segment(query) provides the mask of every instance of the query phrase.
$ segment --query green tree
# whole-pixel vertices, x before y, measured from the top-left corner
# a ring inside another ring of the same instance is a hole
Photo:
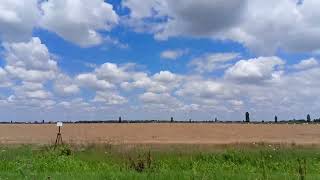
[[[311,122],[311,118],[309,114],[307,116],[307,122]]]
[[[245,115],[246,122],[250,122],[250,117],[249,112],[246,112]]]

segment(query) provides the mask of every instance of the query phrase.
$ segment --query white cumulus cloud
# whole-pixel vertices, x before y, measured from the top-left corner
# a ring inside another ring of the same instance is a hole
[[[79,45],[83,47],[87,47],[97,45],[103,42],[103,38],[99,31],[110,31],[118,22],[119,17],[113,9],[112,5],[102,0],[49,0],[41,3],[41,9],[43,13],[41,20],[41,26],[44,28],[56,33],[60,36],[69,41]]]
[[[38,0],[1,0],[0,3],[0,40],[12,42],[16,41],[15,42],[23,40],[28,40],[32,34],[33,28],[37,26],[40,16],[40,11],[38,8]]]
[[[226,78],[241,82],[242,83],[260,83],[264,81],[271,80],[277,76],[282,72],[277,68],[284,64],[285,62],[281,59],[277,57],[258,57],[260,58],[256,58],[247,60],[241,60],[239,61],[234,65],[226,70],[225,75]]]

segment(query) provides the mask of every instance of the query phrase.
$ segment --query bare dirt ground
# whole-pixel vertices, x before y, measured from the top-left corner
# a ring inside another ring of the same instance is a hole
[[[260,143],[260,142],[276,144],[316,145],[320,145],[320,125],[316,124],[303,124],[299,125],[277,124],[187,124],[171,124],[166,124],[65,124],[62,129],[62,134],[64,142],[78,144],[104,143],[115,144],[210,144],[214,145]],[[56,137],[57,129],[55,124],[38,124],[29,125],[23,124],[19,125],[13,124],[0,125],[0,144],[47,144],[54,143]]]

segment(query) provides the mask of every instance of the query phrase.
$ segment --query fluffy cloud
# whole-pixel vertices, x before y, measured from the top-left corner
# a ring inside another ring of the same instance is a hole
[[[113,105],[124,104],[128,101],[126,97],[119,95],[119,87],[125,88],[125,83],[127,83],[135,78],[141,77],[139,72],[132,70],[135,64],[129,64],[119,65],[112,63],[108,62],[96,67],[92,72],[80,74],[76,76],[75,80],[79,86],[93,90],[95,92],[95,96],[91,102],[98,103],[102,103],[106,105]]]
[[[179,78],[176,74],[174,74],[168,71],[160,71],[160,72],[155,74],[153,77],[154,80],[159,82],[166,83],[170,83],[175,82],[180,79]]]
[[[43,15],[41,19],[41,26],[51,31],[56,33],[65,39],[72,42],[77,44],[83,47],[93,46],[101,43],[103,39],[101,35],[98,31],[110,31],[114,25],[118,23],[118,17],[114,10],[112,5],[101,0],[66,0],[50,0],[42,3],[41,8],[43,12]]]
[[[145,73],[140,73],[133,70],[132,71],[132,67],[134,67],[134,64],[130,64],[119,65],[112,63],[108,62],[96,67],[95,68],[92,72],[79,74],[75,78],[78,84],[83,87],[87,87],[98,91],[114,89],[120,84],[121,84],[121,86],[125,88],[130,88],[126,86],[126,85],[130,84],[126,81],[131,81],[134,79],[143,81],[143,77],[145,77]]]
[[[160,58],[166,59],[175,60],[184,55],[189,52],[187,50],[183,50],[177,49],[179,50],[167,50],[162,52],[160,56],[162,57]]]
[[[125,97],[121,96],[114,92],[103,91],[98,91],[97,90],[96,95],[93,100],[93,102],[98,102],[103,103],[109,105],[116,105],[123,104],[127,102],[127,99]]]
[[[194,69],[198,72],[202,73],[207,72],[211,72],[218,69],[223,69],[231,65],[230,63],[226,63],[237,58],[240,55],[237,53],[209,53],[196,58],[192,60],[189,64],[189,66],[194,67]]]
[[[7,100],[8,105],[10,105],[16,109],[18,108],[22,108],[27,111],[28,110],[39,108],[43,108],[48,109],[55,105],[56,103],[54,99],[53,98],[53,94],[49,91],[47,89],[42,83],[35,82],[31,82],[23,81],[22,84],[17,84],[12,88],[13,92],[13,94],[8,97]]]
[[[146,89],[146,91],[156,93],[165,93],[170,92],[179,86],[180,83],[183,77],[179,75],[177,75],[168,71],[159,71],[161,72],[155,74],[151,76],[149,76],[145,73],[137,73],[135,74],[130,82],[125,82],[121,84],[121,87],[127,90],[129,90],[135,88],[139,88]]]
[[[188,0],[171,1],[167,0],[151,0],[146,2],[139,0],[123,0],[121,6],[129,8],[129,15],[121,18],[123,23],[127,23],[139,31],[153,33],[156,39],[165,39],[178,36],[189,37],[203,37],[211,39],[232,40],[241,43],[255,52],[261,54],[273,54],[279,50],[291,52],[315,52],[319,51],[320,34],[319,29],[318,11],[319,1],[315,0],[310,0],[299,3],[295,0],[245,1],[238,0],[230,2],[221,0],[200,0],[196,1]],[[93,46],[103,42],[110,43],[123,47],[127,46],[108,36],[103,37],[102,32],[109,32],[121,21],[111,4],[102,0],[52,0],[44,1],[30,0],[26,3],[16,0],[2,0],[0,4],[0,38],[4,41],[14,41],[27,40],[35,27],[41,27],[57,34],[67,40],[83,47]],[[163,57],[174,59],[182,53],[164,52]]]
[[[57,62],[51,57],[49,52],[46,46],[41,43],[40,39],[35,37],[30,40],[29,42],[9,43],[4,44],[6,65],[5,68],[9,75],[14,78],[18,78],[22,80],[40,82],[53,79],[57,73],[58,68],[57,67]]]
[[[273,54],[279,49],[287,51],[302,52],[311,52],[319,50],[320,35],[319,30],[319,12],[317,8],[320,5],[318,0],[310,0],[299,3],[294,0],[277,0],[263,1],[259,0],[247,1],[232,1],[214,0],[210,1],[204,0],[192,1],[190,0],[186,1],[152,0],[147,3],[143,3],[137,0],[124,0],[123,6],[128,7],[131,13],[129,18],[132,22],[128,24],[135,26],[136,29],[153,33],[157,39],[166,39],[170,37],[180,36],[189,37],[203,37],[223,40],[230,39],[241,43],[248,47],[255,52],[261,54]]]
[[[57,104],[57,106],[62,106],[64,108],[77,108],[82,107],[79,109],[83,109],[83,107],[89,107],[90,105],[90,104],[86,102],[81,98],[75,98],[73,99],[69,100],[71,101],[63,101]]]
[[[190,99],[195,102],[197,103],[204,104],[214,104],[218,103],[219,100],[232,98],[236,96],[238,93],[237,89],[230,88],[230,86],[228,83],[211,80],[206,80],[202,78],[198,78],[189,77],[182,86],[182,87],[178,89],[175,93],[179,96],[183,98]]]
[[[173,102],[177,102],[176,98],[171,96],[172,91],[178,87],[183,78],[182,76],[172,73],[168,71],[161,71],[153,75],[149,75],[146,73],[133,70],[131,64],[119,65],[111,63],[104,63],[94,69],[92,73],[81,74],[76,77],[76,79],[82,87],[90,87],[96,92],[96,96],[94,97],[93,102],[104,103],[108,105],[117,104],[123,104],[129,101],[126,98],[118,94],[121,91],[117,88],[120,88],[130,92],[132,90],[137,89],[141,89],[146,92],[140,95],[139,94],[139,99],[146,104],[155,104],[164,106],[166,104],[173,104]],[[164,98],[170,96],[173,101],[169,100],[171,102],[164,102]]]
[[[79,74],[76,78],[76,80],[80,86],[85,87],[91,88],[97,90],[104,90],[114,88],[114,85],[109,82],[105,80],[99,80],[95,74],[90,73],[87,73],[83,74]]]
[[[15,94],[14,96],[18,98],[24,98],[29,99],[27,98],[34,99],[48,99],[52,96],[50,92],[46,91],[43,85],[44,84],[39,83],[29,82],[23,82],[22,85],[18,86],[17,86],[14,88]]]
[[[128,65],[122,65],[107,63],[101,65],[89,72],[77,75],[73,78],[59,72],[53,80],[39,81],[30,81],[23,78],[15,77],[19,82],[9,81],[12,85],[5,87],[12,90],[13,94],[1,101],[2,105],[13,105],[17,107],[38,107],[52,110],[62,108],[67,108],[76,111],[82,110],[86,112],[92,112],[105,111],[110,108],[114,108],[119,105],[131,111],[146,113],[160,113],[159,117],[165,112],[173,112],[180,115],[192,113],[202,116],[222,115],[229,114],[232,120],[239,118],[239,113],[249,111],[262,117],[273,117],[275,113],[284,116],[290,114],[297,117],[301,113],[308,112],[313,113],[317,112],[319,99],[320,85],[317,80],[320,76],[319,65],[312,68],[304,68],[294,72],[281,73],[285,68],[284,60],[277,57],[261,57],[254,59],[240,60],[226,70],[224,75],[213,78],[209,78],[202,75],[182,75],[167,71],[163,71],[153,74],[134,70]],[[82,96],[79,88],[85,88],[94,93],[93,98]],[[7,77],[9,73],[5,69],[1,69],[0,77]],[[127,90],[125,95],[121,93],[123,89]],[[101,69],[112,70],[107,73]],[[52,88],[48,82],[52,82]]]
[[[59,74],[58,77],[56,77],[54,85],[54,90],[58,95],[63,96],[67,96],[74,95],[80,92],[80,89],[77,84],[75,84],[74,80],[68,76],[63,74]]]
[[[9,90],[13,93],[7,98],[8,105],[18,106],[25,107],[43,107],[48,108],[55,104],[54,96],[53,94],[46,85],[51,81],[57,78],[59,74],[58,66],[56,60],[53,59],[45,45],[41,43],[40,39],[35,37],[31,39],[27,42],[17,42],[5,43],[3,44],[4,50],[4,58],[5,64],[3,70],[1,67],[2,76],[7,76],[1,79],[6,79],[10,86]]]
[[[37,0],[27,0],[23,1],[17,0],[1,0],[0,3],[0,40],[7,41],[19,41],[29,39],[32,33],[33,27],[37,26],[40,16],[40,12],[38,8]]]
[[[27,107],[35,107],[52,108],[60,98],[55,96],[57,95],[65,97],[79,93],[80,89],[74,79],[62,73],[58,67],[57,61],[53,57],[48,50],[48,48],[43,44],[39,38],[35,37],[26,42],[19,42],[5,43],[3,44],[4,50],[4,62],[5,60],[4,68],[0,68],[0,79],[2,82],[3,87],[7,87],[12,93],[7,99],[8,105]]]
[[[101,32],[109,32],[113,27],[119,23],[119,18],[112,5],[102,0],[50,0],[46,1],[30,0],[23,1],[15,0],[2,0],[0,3],[0,40],[8,42],[14,42],[27,41],[31,36],[34,29],[39,27],[48,30],[57,34],[66,40],[76,44],[82,47],[87,47],[97,45],[103,42],[115,45],[122,48],[128,47],[117,40],[108,36],[101,35]]]
[[[95,69],[95,72],[98,78],[105,79],[111,82],[117,82],[125,80],[129,78],[130,76],[130,74],[126,71],[128,70],[128,66],[117,67],[119,66],[117,64],[109,63],[104,63],[99,67]]]
[[[139,19],[144,20],[148,18],[165,19],[165,23],[161,23],[164,21],[159,21],[158,28],[155,28],[156,32],[156,37],[160,39],[166,39],[167,37],[179,35],[187,35],[202,36],[209,35],[221,32],[237,24],[241,16],[239,16],[244,9],[247,2],[237,0],[230,2],[219,0],[210,1],[202,0],[198,1],[186,0],[171,1],[167,0],[153,0],[147,3],[143,3],[136,0],[126,0],[122,4],[131,10],[131,16],[134,20]]]
[[[225,73],[225,78],[230,79],[241,82],[242,83],[259,83],[277,78],[278,78],[279,74],[280,76],[282,71],[278,69],[276,69],[285,63],[282,59],[281,59],[277,57],[260,57],[258,58],[246,60],[242,60],[238,61],[235,65],[227,69]]]
[[[13,84],[12,83],[9,78],[8,75],[8,74],[4,69],[0,67],[0,87],[9,87]]]
[[[319,28],[316,22],[318,12],[316,8],[320,2],[315,0],[305,1],[301,4],[299,4],[293,0],[280,0],[282,1],[272,0],[268,2],[264,1],[255,0],[248,3],[248,8],[244,15],[244,20],[237,26],[226,33],[226,37],[241,42],[256,52],[267,54],[272,54],[281,49],[288,51],[303,52],[310,52],[318,50],[319,45],[318,41],[320,37],[318,32]],[[264,15],[268,13],[268,17]],[[311,12],[312,16],[309,16]]]
[[[166,93],[159,94],[150,92],[147,92],[139,96],[140,100],[142,100],[143,103],[148,104],[157,104],[170,106],[171,105],[175,105],[179,104],[178,100],[174,97],[173,98],[170,94]]]

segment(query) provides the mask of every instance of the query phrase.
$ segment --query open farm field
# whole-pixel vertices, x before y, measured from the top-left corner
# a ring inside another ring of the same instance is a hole
[[[153,124],[139,123],[133,124],[123,123],[121,124],[63,124],[62,131],[63,142],[70,144],[180,144],[217,145],[261,143],[299,145],[320,145],[320,124],[215,124],[169,123]],[[56,138],[57,128],[55,124],[2,124],[0,127],[0,144],[53,144]]]

